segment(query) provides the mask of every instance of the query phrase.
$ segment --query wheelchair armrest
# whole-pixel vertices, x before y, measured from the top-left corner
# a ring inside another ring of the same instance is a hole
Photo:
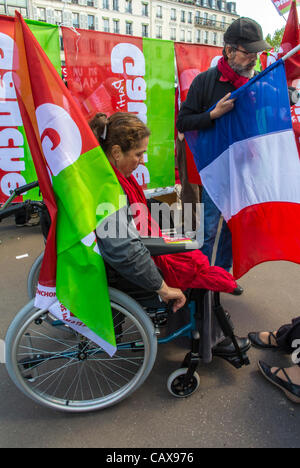
[[[145,246],[150,252],[151,256],[165,255],[168,254],[182,253],[191,251],[199,249],[199,245],[196,240],[186,239],[182,239],[170,238],[166,239],[162,237],[158,238],[146,237],[141,237],[142,241]]]

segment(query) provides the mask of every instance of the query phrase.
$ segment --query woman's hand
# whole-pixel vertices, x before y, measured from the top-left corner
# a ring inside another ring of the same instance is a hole
[[[186,297],[180,289],[168,287],[164,280],[161,287],[157,292],[163,301],[163,302],[167,303],[171,300],[175,301],[173,305],[173,311],[174,313],[178,311],[179,309],[183,307],[186,301]]]
[[[229,99],[231,95],[231,93],[229,93],[226,95],[217,103],[215,108],[210,112],[210,116],[212,120],[216,119],[231,111],[234,107],[234,105],[235,99]]]

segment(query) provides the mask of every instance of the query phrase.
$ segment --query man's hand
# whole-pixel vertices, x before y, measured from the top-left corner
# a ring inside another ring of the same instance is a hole
[[[186,297],[180,289],[173,288],[169,287],[163,280],[163,282],[161,287],[157,292],[163,301],[163,302],[167,303],[171,300],[175,300],[174,304],[173,305],[173,311],[174,313],[178,311],[179,309],[183,307],[186,301]]]
[[[223,97],[217,104],[215,108],[210,112],[210,116],[212,120],[214,120],[218,118],[231,111],[234,107],[234,105],[235,99],[229,99],[231,95],[231,93],[229,93]]]

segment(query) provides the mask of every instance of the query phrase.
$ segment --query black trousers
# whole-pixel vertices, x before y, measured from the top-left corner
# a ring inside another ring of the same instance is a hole
[[[292,346],[294,340],[300,340],[300,317],[296,317],[298,318],[293,319],[291,323],[282,326],[278,331],[276,336],[276,340],[279,347],[285,351],[290,354],[296,350]],[[300,362],[298,365],[300,366]]]
[[[184,219],[184,207],[185,203],[192,204],[192,229],[196,230],[200,228],[197,224],[197,204],[201,203],[201,199],[202,187],[196,184],[191,184],[188,179],[188,171],[187,166],[185,144],[185,140],[181,141],[177,136],[176,144],[177,164],[182,188],[180,197],[182,204],[182,209],[183,221]]]

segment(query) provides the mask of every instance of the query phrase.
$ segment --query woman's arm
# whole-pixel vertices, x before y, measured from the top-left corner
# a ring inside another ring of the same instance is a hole
[[[105,220],[106,226],[101,225],[101,230],[97,228],[98,242],[99,249],[104,260],[124,277],[142,288],[150,291],[157,292],[164,301],[176,300],[172,310],[176,311],[184,305],[186,299],[183,293],[179,289],[169,288],[164,281],[152,259],[148,250],[144,245],[135,226],[128,206],[124,206],[116,215],[113,215]]]

